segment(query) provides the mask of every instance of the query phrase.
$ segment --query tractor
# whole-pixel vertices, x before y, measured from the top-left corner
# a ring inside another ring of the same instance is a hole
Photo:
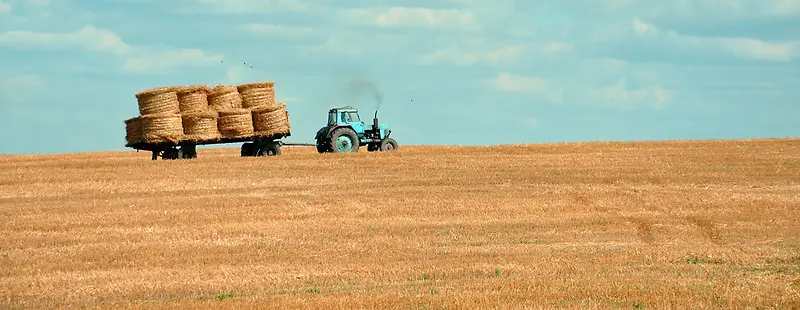
[[[360,117],[357,109],[350,106],[333,108],[328,111],[328,121],[327,125],[319,129],[315,136],[317,152],[321,153],[334,152],[332,153],[353,152],[357,152],[360,146],[366,145],[368,151],[393,151],[397,149],[398,145],[394,139],[389,137],[391,131],[388,124],[379,124],[376,110],[371,127],[367,127]]]

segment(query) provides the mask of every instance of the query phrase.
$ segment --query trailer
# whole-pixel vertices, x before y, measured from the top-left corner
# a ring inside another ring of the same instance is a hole
[[[217,139],[201,141],[189,141],[189,140],[174,142],[145,142],[129,143],[124,146],[138,150],[152,152],[151,160],[156,160],[160,157],[164,160],[189,159],[197,158],[196,146],[201,145],[210,145],[236,143],[242,143],[240,156],[244,157],[257,156],[278,156],[281,152],[281,146],[315,146],[315,144],[297,143],[289,143],[279,140],[291,136],[290,131],[289,133],[270,136],[260,136],[256,135],[244,137],[232,138],[225,137]]]

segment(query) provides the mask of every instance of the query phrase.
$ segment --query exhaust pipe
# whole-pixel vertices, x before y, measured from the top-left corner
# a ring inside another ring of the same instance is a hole
[[[377,113],[378,113],[377,109],[376,109],[373,120],[373,128],[374,132],[378,133],[379,128],[378,127],[378,122]]]

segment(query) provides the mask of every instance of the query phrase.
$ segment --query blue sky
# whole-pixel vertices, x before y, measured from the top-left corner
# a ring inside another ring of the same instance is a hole
[[[370,119],[377,104],[367,91],[343,87],[353,79],[373,82],[382,93],[381,122],[389,123],[400,146],[412,144],[478,145],[569,141],[800,137],[800,0],[669,0],[651,1],[617,0],[527,1],[426,0],[391,1],[373,0],[91,0],[0,0],[0,149],[0,153],[59,153],[124,149],[124,120],[138,114],[135,92],[162,85],[231,84],[274,79],[278,97],[287,103],[293,130],[292,142],[312,142],[315,131],[324,124],[328,107],[352,105],[362,109],[362,117]]]

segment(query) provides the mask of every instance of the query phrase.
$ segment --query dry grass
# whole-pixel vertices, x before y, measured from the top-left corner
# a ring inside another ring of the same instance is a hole
[[[636,143],[592,143],[474,148],[401,146],[397,153],[316,154],[311,148],[284,148],[281,157],[240,158],[237,149],[199,148],[198,160],[150,162],[150,153],[128,151],[91,154],[0,157],[0,245],[1,308],[106,307],[216,308],[221,307],[348,308],[650,308],[800,308],[800,140]]]

